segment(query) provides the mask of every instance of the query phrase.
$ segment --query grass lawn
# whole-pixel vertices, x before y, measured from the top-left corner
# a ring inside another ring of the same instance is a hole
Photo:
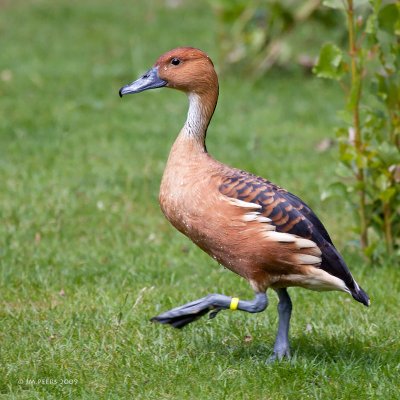
[[[178,2],[155,0],[134,2],[97,0],[1,0],[0,9],[0,399],[264,399],[400,399],[399,301],[400,269],[392,265],[380,267],[366,265],[353,243],[355,237],[351,230],[351,213],[340,200],[321,203],[320,194],[334,178],[336,148],[322,153],[315,150],[316,143],[332,135],[336,112],[341,106],[341,92],[327,82],[294,74],[274,72],[255,85],[241,77],[228,76],[221,80],[220,102],[209,132],[208,149],[217,159],[267,177],[304,198],[321,217],[361,285],[371,295],[372,305],[369,310],[342,293],[316,293],[299,289],[290,290],[294,306],[291,333],[293,359],[267,366],[277,328],[276,297],[271,291],[269,308],[261,315],[223,312],[212,322],[204,318],[181,331],[150,323],[148,319],[162,311],[213,292],[250,298],[253,294],[245,281],[218,266],[167,223],[157,205],[158,188],[168,151],[185,118],[187,103],[184,95],[164,89],[119,99],[117,90],[146,70],[160,53],[179,45],[192,45],[206,50],[217,63],[216,22],[207,1]]]

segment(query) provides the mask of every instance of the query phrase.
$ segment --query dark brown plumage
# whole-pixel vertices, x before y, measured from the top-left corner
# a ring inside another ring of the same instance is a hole
[[[258,204],[262,206],[260,213],[266,217],[270,218],[275,226],[277,231],[296,235],[314,241],[318,246],[322,253],[322,261],[319,267],[325,271],[343,280],[355,299],[367,305],[369,300],[364,291],[356,283],[343,259],[335,247],[325,227],[307,204],[293,194],[283,189],[267,180],[244,171],[236,170],[234,174],[225,178],[219,189],[224,195],[245,201]]]

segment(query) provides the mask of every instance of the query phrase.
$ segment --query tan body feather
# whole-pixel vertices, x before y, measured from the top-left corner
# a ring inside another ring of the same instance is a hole
[[[330,274],[319,274],[318,279],[310,280],[309,276],[321,263],[321,252],[315,242],[291,234],[276,232],[276,226],[270,223],[271,219],[260,214],[260,205],[242,201],[235,201],[220,192],[219,188],[222,184],[222,177],[237,170],[229,168],[210,157],[205,151],[201,151],[186,138],[186,134],[183,130],[172,148],[162,180],[159,199],[162,211],[174,227],[187,236],[196,244],[221,264],[236,273],[247,279],[255,290],[264,291],[269,287],[301,286],[319,290],[345,290],[345,286],[340,279],[332,279]]]

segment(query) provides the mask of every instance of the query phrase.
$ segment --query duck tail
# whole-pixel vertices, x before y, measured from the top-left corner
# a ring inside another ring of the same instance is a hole
[[[351,295],[352,295],[354,299],[368,307],[369,305],[370,307],[370,299],[366,292],[355,282],[355,284],[354,288],[350,289]]]

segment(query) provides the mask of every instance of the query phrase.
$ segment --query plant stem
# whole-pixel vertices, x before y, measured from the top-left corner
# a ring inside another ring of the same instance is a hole
[[[393,253],[393,238],[392,234],[391,217],[391,208],[389,203],[385,202],[383,205],[384,221],[384,232],[385,234],[386,248],[389,256]]]
[[[360,122],[360,101],[362,89],[362,72],[357,63],[357,59],[359,59],[359,51],[356,44],[354,20],[354,9],[353,0],[347,0],[347,20],[349,36],[349,53],[351,61],[351,91],[355,90],[354,102],[351,106],[353,116],[354,134],[354,147],[355,145],[357,155],[362,155],[363,151],[363,146]],[[364,168],[357,165],[355,174],[357,182],[359,183],[359,206],[360,228],[360,239],[362,248],[365,249],[368,245],[368,226],[366,214],[366,203],[365,180]]]

